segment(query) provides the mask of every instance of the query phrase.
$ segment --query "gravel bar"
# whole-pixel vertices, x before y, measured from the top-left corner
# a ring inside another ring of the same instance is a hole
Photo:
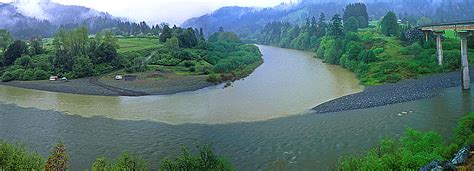
[[[381,106],[417,100],[436,96],[439,94],[435,90],[436,90],[459,86],[461,85],[461,71],[453,72],[433,75],[424,77],[417,79],[404,80],[397,83],[389,83],[377,86],[369,86],[362,92],[335,99],[319,105],[313,108],[313,113],[322,113],[337,112],[349,110],[368,108]],[[474,73],[472,69],[470,73],[472,79],[474,77]],[[470,81],[474,83],[473,79]]]

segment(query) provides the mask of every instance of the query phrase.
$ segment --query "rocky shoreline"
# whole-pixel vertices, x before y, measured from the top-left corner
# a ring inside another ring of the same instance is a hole
[[[459,86],[461,85],[461,71],[447,73],[437,74],[416,79],[404,80],[397,83],[392,83],[376,86],[369,86],[362,92],[346,96],[329,101],[319,105],[313,108],[313,113],[326,113],[368,108],[406,102],[416,100],[433,97],[438,95],[435,90]],[[470,73],[471,78],[474,78],[474,72],[472,69]],[[470,81],[474,83],[473,79]]]

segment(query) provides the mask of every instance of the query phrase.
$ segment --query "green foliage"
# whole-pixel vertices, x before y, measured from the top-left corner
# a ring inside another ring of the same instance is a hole
[[[117,158],[111,166],[110,165],[111,170],[135,170],[139,171],[148,170],[147,167],[148,167],[146,162],[138,156],[136,155],[125,152]]]
[[[235,170],[226,159],[218,156],[215,154],[210,145],[199,146],[198,144],[197,148],[198,152],[197,154],[192,154],[189,149],[185,148],[184,147],[182,155],[177,157],[174,161],[169,159],[163,160],[160,165],[160,170],[166,171],[183,170],[194,170],[198,171],[217,170],[222,171]]]
[[[347,157],[340,160],[336,166],[336,170],[408,170],[417,169],[427,164],[433,160],[443,160],[442,154],[444,153],[445,147],[440,135],[434,132],[428,132],[424,133],[411,129],[407,129],[405,134],[398,141],[393,139],[385,139],[381,141],[377,147],[371,149],[364,156],[358,157]]]
[[[93,74],[93,66],[92,62],[89,58],[85,56],[80,56],[82,57],[77,57],[76,61],[73,66],[72,72],[74,73],[75,77],[75,78],[79,78],[83,77],[92,76]]]
[[[344,22],[344,28],[347,30],[345,31],[357,32],[358,28],[359,28],[359,24],[357,18],[353,17],[351,17]]]
[[[377,147],[371,149],[365,154],[361,156],[349,156],[341,158],[336,165],[336,170],[415,170],[429,163],[434,160],[443,160],[450,159],[458,150],[464,146],[474,144],[474,113],[470,113],[460,119],[455,129],[451,144],[445,144],[440,135],[434,132],[421,132],[411,129],[407,129],[405,135],[401,136],[399,140],[391,139],[385,139],[381,141]]]
[[[8,47],[13,42],[13,38],[8,30],[4,29],[0,29],[0,45],[2,52],[5,52]]]
[[[164,42],[163,43],[167,41],[168,39],[172,37],[172,33],[170,28],[169,25],[164,25],[163,27],[162,34],[161,32],[159,39],[160,37],[160,42]]]
[[[339,14],[335,14],[331,20],[331,23],[329,27],[329,35],[339,38],[343,36],[344,34],[344,28],[342,24],[342,20]]]
[[[9,65],[13,64],[16,59],[27,53],[28,48],[25,42],[20,40],[17,40],[12,43],[14,44],[9,45],[5,52],[5,55],[3,64],[8,66]]]
[[[381,22],[381,33],[382,33],[387,36],[397,36],[399,33],[399,27],[398,20],[395,13],[390,11],[384,16]]]
[[[174,37],[173,37],[169,39],[168,39],[165,44],[166,47],[171,50],[174,51],[179,49],[179,42],[178,38]]]
[[[125,68],[126,71],[131,73],[136,72],[142,72],[146,71],[147,67],[147,63],[145,57],[140,56],[138,53],[133,53],[130,57],[129,55],[131,63],[127,66]]]
[[[97,158],[95,162],[93,164],[91,170],[94,171],[117,171],[121,170],[134,171],[143,171],[148,170],[148,165],[143,159],[136,155],[125,152],[120,155],[115,161],[108,163],[106,158],[105,157]]]
[[[21,66],[25,68],[29,68],[32,64],[31,63],[31,57],[27,55],[26,55],[24,56],[23,56],[15,60],[15,65]]]
[[[362,3],[356,3],[354,4],[348,4],[345,9],[344,11],[343,18],[344,21],[350,21],[348,20],[352,17],[354,17],[354,18],[358,24],[358,28],[367,28],[369,23],[368,24],[369,19],[366,5]]]
[[[53,150],[46,163],[45,168],[46,171],[64,171],[68,169],[69,165],[69,159],[70,159],[69,155],[66,150],[65,145],[61,142],[60,141],[53,149]]]
[[[31,152],[28,152],[25,146],[16,144],[10,144],[3,141],[0,141],[0,170],[42,170],[44,166],[44,160],[39,154]]]
[[[31,39],[29,43],[30,45],[29,54],[33,56],[36,55],[43,54],[45,51],[43,47],[43,42],[41,38],[35,38]]]

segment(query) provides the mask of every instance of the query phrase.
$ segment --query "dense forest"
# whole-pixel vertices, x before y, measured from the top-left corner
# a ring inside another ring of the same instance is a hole
[[[134,37],[117,37],[110,31],[99,32],[93,37],[85,26],[72,30],[59,30],[52,39],[33,38],[28,41],[16,40],[5,30],[0,30],[1,46],[2,46],[0,68],[4,71],[2,81],[21,80],[26,81],[47,79],[51,74],[69,78],[79,78],[100,75],[122,69],[130,73],[147,71],[151,69],[149,65],[157,66],[161,69],[174,66],[179,66],[188,72],[198,74],[209,75],[209,81],[216,82],[231,80],[243,77],[252,72],[262,61],[261,54],[256,46],[243,44],[236,34],[222,30],[212,35],[206,41],[202,30],[190,28],[185,29],[175,26],[171,28],[167,25],[163,25],[159,32],[159,36],[143,36],[148,39],[157,40],[149,47],[129,50],[126,46],[120,47],[119,40],[130,39]],[[157,28],[152,29],[146,26],[151,32]],[[49,45],[44,45],[45,41]]]
[[[257,40],[259,43],[303,50],[310,50],[316,52],[316,57],[323,59],[327,63],[340,65],[356,73],[361,81],[365,84],[371,85],[389,82],[396,82],[403,79],[414,78],[424,74],[452,71],[457,70],[460,66],[460,58],[459,41],[454,38],[447,38],[443,41],[445,53],[444,65],[440,66],[436,63],[435,51],[433,35],[430,36],[431,41],[424,41],[424,36],[422,32],[415,29],[410,23],[422,23],[426,21],[427,17],[408,17],[401,19],[401,23],[394,12],[388,12],[381,20],[373,21],[371,25],[368,24],[367,11],[366,5],[361,3],[347,5],[342,16],[336,13],[328,22],[324,13],[321,13],[318,20],[314,17],[308,18],[306,23],[301,26],[297,25],[293,25],[287,22],[274,22],[267,24],[260,34]],[[410,19],[415,21],[408,22]]]

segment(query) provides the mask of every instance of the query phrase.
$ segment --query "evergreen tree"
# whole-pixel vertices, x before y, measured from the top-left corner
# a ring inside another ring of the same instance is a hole
[[[19,58],[23,55],[27,53],[28,48],[25,42],[20,40],[17,40],[12,43],[14,44],[9,45],[6,51],[5,50],[5,55],[3,64],[7,66],[12,64],[16,61],[15,60]]]
[[[390,12],[387,13],[383,18],[380,25],[381,29],[381,32],[387,36],[395,36],[399,34],[399,26],[397,18],[395,14],[396,13]]]
[[[367,28],[369,19],[366,5],[362,3],[357,3],[353,4],[348,4],[345,9],[344,12],[343,16],[343,20],[346,21],[350,18],[353,17],[358,20],[359,26],[361,28]]]
[[[160,42],[164,43],[165,41],[166,43],[166,40],[172,37],[172,32],[169,26],[170,25],[165,24],[163,27],[163,29],[161,35],[159,36],[160,40]]]
[[[331,22],[329,29],[330,31],[330,35],[333,36],[340,38],[341,37],[344,35],[343,31],[344,29],[342,23],[341,18],[339,14],[335,14],[332,19]]]
[[[358,20],[354,17],[350,17],[349,19],[344,21],[344,27],[346,31],[348,31],[357,32],[359,25]]]
[[[316,36],[319,37],[324,37],[322,36],[326,35],[327,24],[326,21],[325,14],[321,12],[318,23],[318,29],[316,33]]]
[[[30,55],[35,56],[33,55],[38,55],[44,53],[43,43],[41,38],[34,38],[30,40]]]
[[[9,45],[13,42],[13,38],[8,31],[4,29],[0,29],[0,47],[2,48],[2,52],[5,52]]]

